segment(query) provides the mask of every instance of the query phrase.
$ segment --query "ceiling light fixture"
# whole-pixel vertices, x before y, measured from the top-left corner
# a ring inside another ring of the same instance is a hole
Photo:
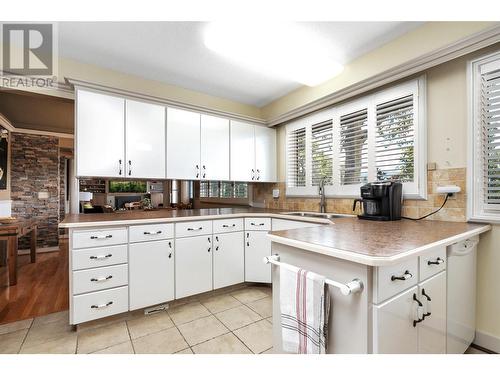
[[[337,62],[327,41],[317,34],[297,23],[277,23],[213,22],[208,24],[204,36],[204,42],[207,48],[230,59],[236,63],[249,69],[271,76],[300,83],[309,86],[315,86],[337,75],[343,70],[343,66]]]

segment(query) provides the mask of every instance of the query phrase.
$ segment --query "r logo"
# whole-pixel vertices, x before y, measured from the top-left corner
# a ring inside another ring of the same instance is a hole
[[[53,75],[53,24],[3,24],[2,26],[3,62],[2,69],[4,73],[27,76],[32,76]]]

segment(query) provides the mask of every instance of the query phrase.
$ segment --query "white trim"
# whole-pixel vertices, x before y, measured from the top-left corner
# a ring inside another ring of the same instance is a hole
[[[1,113],[0,114],[0,126],[4,127],[5,129],[9,131],[13,131],[15,129],[11,122]]]
[[[396,81],[424,71],[438,65],[465,55],[480,49],[496,43],[500,41],[500,26],[495,25],[491,27],[446,46],[408,61],[385,71],[334,92],[330,94],[271,118],[267,120],[267,126],[273,126],[291,121],[294,119],[335,104],[366,92]]]
[[[65,78],[66,81],[74,87],[75,91],[79,89],[83,89],[101,93],[109,94],[129,99],[138,100],[170,107],[178,108],[205,114],[225,117],[234,120],[249,122],[253,124],[262,125],[266,125],[266,123],[263,119],[215,109],[200,105],[191,104],[171,99],[167,99],[155,96],[134,92],[127,90],[115,88],[91,82],[70,78]]]
[[[11,131],[14,133],[18,133],[35,135],[50,136],[61,138],[75,139],[73,134],[55,132],[47,131],[36,130],[32,129],[18,128],[13,128],[15,129]]]
[[[38,248],[37,246],[36,252],[37,254],[41,253],[45,253],[61,251],[59,250],[61,249],[57,246],[51,246],[53,247],[48,247]],[[21,249],[23,250],[18,250],[18,255],[28,255],[30,254],[30,250],[28,249]]]
[[[476,330],[475,337],[473,343],[481,347],[497,353],[500,353],[500,337],[478,330]]]

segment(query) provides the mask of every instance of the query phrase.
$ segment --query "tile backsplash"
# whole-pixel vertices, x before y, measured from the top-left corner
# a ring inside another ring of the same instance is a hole
[[[436,193],[436,186],[453,185],[457,185],[461,188],[461,192],[450,198],[442,210],[426,219],[427,220],[456,221],[461,222],[466,221],[466,168],[454,168],[452,169],[441,169],[428,171],[427,180],[428,197],[427,200],[404,200],[402,215],[408,217],[417,218],[425,215],[440,207],[444,201],[445,195]],[[286,184],[283,182],[271,184],[253,184],[253,202],[262,205],[266,208],[303,211],[311,211],[315,212],[319,211],[319,198],[286,197]],[[326,198],[326,212],[347,214],[358,213],[358,209],[354,212],[352,211],[353,199],[337,198]],[[280,198],[272,198],[272,189],[280,189]]]

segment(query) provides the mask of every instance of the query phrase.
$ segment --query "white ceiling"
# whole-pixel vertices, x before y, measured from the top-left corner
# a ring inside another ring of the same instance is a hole
[[[204,44],[203,32],[208,24],[204,22],[60,22],[59,27],[59,54],[64,57],[166,83],[224,98],[261,107],[299,87],[298,83],[266,75],[238,65],[208,49]],[[300,25],[324,39],[337,57],[338,62],[345,64],[357,57],[378,47],[420,25],[420,22],[307,22]]]

